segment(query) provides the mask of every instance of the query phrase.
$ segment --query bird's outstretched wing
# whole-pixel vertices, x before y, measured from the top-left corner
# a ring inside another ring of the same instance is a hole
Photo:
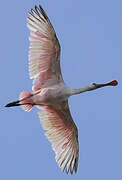
[[[28,13],[28,21],[27,25],[30,31],[30,39],[29,37],[30,42],[29,61],[29,65],[30,79],[34,79],[33,86],[33,91],[35,91],[39,90],[42,86],[44,87],[52,85],[60,82],[63,81],[61,73],[60,64],[60,45],[52,25],[51,25],[50,21],[42,7],[39,4],[39,7],[35,6],[35,10],[31,9],[31,12]]]
[[[49,141],[51,142],[52,146],[53,149],[56,155],[55,158],[59,166],[62,170],[63,172],[65,169],[66,173],[70,172],[71,174],[75,171],[76,172],[77,171],[78,161],[79,148],[78,143],[78,131],[76,126],[73,120],[72,119],[69,109],[68,102],[65,102],[60,105],[55,106],[57,107],[49,106],[44,106],[41,108],[45,111],[39,112],[40,121],[44,130],[47,130],[46,135]]]

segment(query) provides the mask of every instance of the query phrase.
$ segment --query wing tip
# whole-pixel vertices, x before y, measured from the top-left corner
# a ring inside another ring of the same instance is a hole
[[[31,12],[32,14],[34,10],[31,8]]]
[[[35,5],[35,9],[38,14],[38,12],[39,8],[37,7],[39,6]]]
[[[58,165],[62,172],[64,172],[64,173],[73,175],[75,173],[76,174],[77,173],[78,165],[78,156],[77,155],[73,155],[71,158],[71,159],[66,160],[67,157],[65,156],[61,161],[61,156],[63,155],[60,155],[60,156],[56,158],[55,156],[55,159]]]

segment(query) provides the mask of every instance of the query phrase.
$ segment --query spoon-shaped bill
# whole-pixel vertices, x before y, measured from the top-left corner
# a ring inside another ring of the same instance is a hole
[[[92,83],[95,85],[96,89],[99,88],[107,86],[117,86],[118,84],[117,80],[113,80],[107,83],[101,84]]]
[[[117,86],[118,84],[117,80],[113,80],[108,83],[106,83],[106,85],[111,86]]]

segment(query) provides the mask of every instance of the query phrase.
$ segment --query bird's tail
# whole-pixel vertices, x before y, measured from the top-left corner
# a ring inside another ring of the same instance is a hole
[[[22,106],[21,106],[23,110],[28,111],[29,112],[32,108],[33,107],[32,98],[30,98],[34,95],[33,94],[29,92],[24,91],[20,93],[20,102]]]
[[[15,101],[14,101],[6,105],[5,107],[7,107],[20,106],[21,104],[22,109],[29,112],[32,108],[34,104],[32,102],[32,98],[30,98],[34,95],[33,94],[29,92],[23,91],[22,93],[21,91],[20,98],[19,99],[21,100]]]

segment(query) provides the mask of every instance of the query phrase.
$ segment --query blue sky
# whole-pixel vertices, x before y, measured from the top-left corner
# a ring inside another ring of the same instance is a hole
[[[121,180],[122,178],[122,90],[122,29],[122,0],[104,0],[100,1],[96,0],[78,0],[46,1],[42,0],[38,1],[33,0],[25,1],[24,0],[18,1],[12,0],[10,1],[1,1],[0,12],[0,50],[0,75],[1,79],[0,112],[0,180],[35,180],[43,179],[47,180],[51,179],[66,180],[70,179],[95,180]],[[26,22],[27,12],[36,5],[41,4],[46,11],[55,29],[62,48],[61,61],[62,72],[65,81],[69,87],[76,88],[82,87],[92,82],[100,83],[108,81],[116,78],[120,84],[114,88],[109,87],[71,97],[69,101],[71,113],[79,131],[80,154],[78,172],[73,176],[62,173],[55,162],[54,155],[49,143],[45,137],[44,132],[41,127],[36,107],[29,113],[24,112],[20,107],[14,108],[4,108],[4,105],[11,101],[18,99],[20,92],[24,90],[31,91],[32,82],[29,78],[28,67],[28,50],[29,42],[28,40],[29,32],[26,26]]]

